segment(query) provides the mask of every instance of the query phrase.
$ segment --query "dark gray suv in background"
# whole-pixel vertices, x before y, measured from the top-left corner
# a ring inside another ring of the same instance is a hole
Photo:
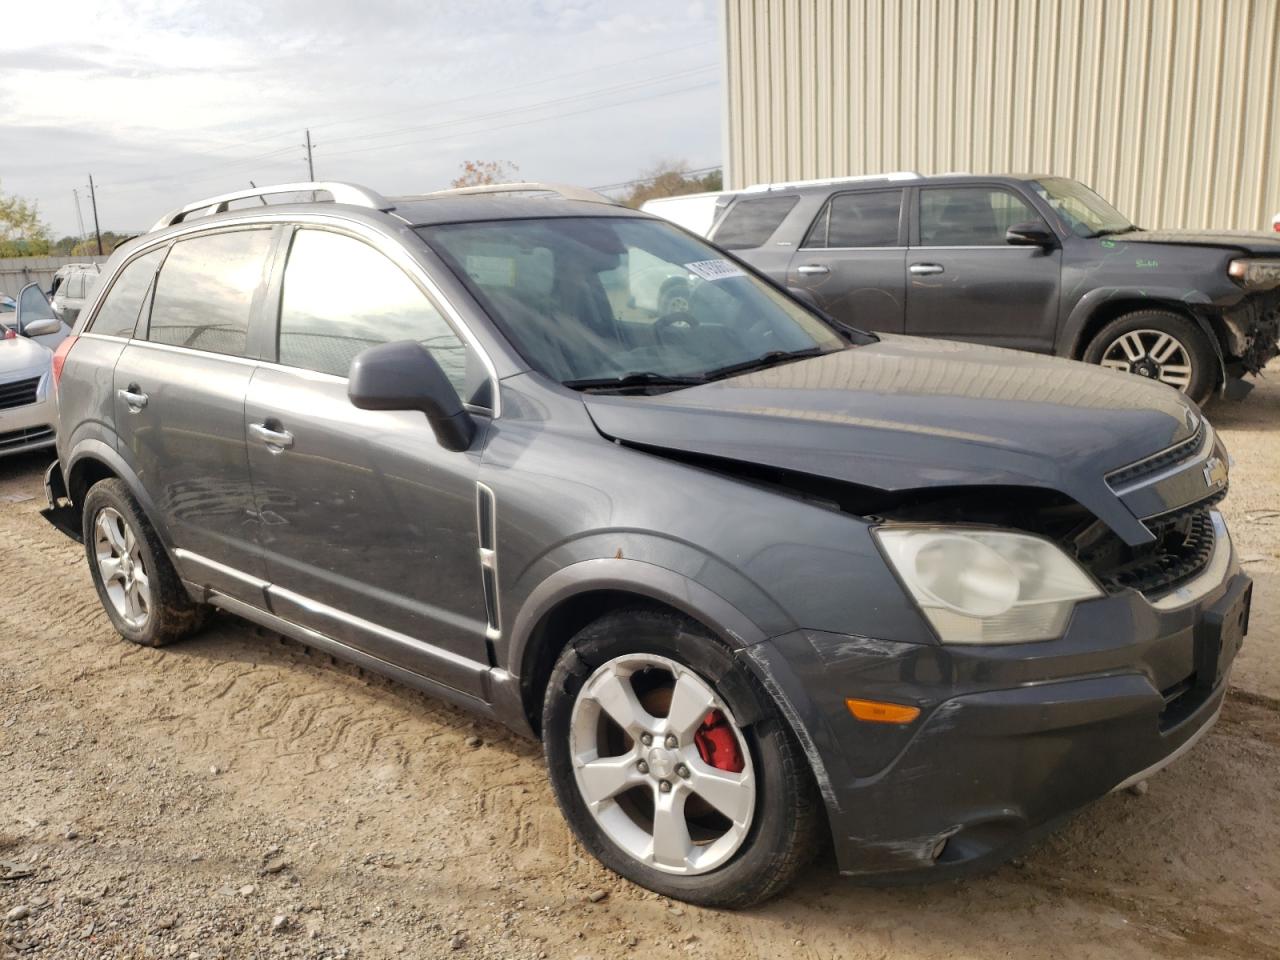
[[[946,874],[998,860],[1081,805],[1159,769],[1191,747],[1216,720],[1248,618],[1250,591],[1215,503],[1227,492],[1227,456],[1211,427],[1177,390],[1076,362],[951,342],[868,334],[825,320],[741,263],[669,224],[578,191],[527,184],[391,200],[348,184],[298,184],[195,202],[114,253],[98,293],[56,358],[59,459],[47,473],[48,519],[84,542],[92,578],[111,621],[127,640],[157,646],[192,632],[217,607],[465,706],[543,741],[556,798],[582,844],[609,867],[652,890],[707,905],[744,906],[781,890],[829,834],[845,874]],[[672,273],[684,279],[688,296],[664,314],[651,294]]]
[[[709,233],[711,239],[777,280],[809,296],[835,319],[870,330],[966,340],[1080,359],[1169,383],[1201,402],[1222,386],[1239,396],[1249,388],[1238,378],[1259,372],[1278,351],[1280,332],[1280,238],[1268,234],[1141,230],[1083,183],[1057,176],[927,176],[908,173],[759,186],[735,194]]]

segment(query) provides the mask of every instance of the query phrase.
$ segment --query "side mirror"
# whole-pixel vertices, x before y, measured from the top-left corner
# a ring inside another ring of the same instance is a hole
[[[62,322],[55,318],[43,319],[29,320],[23,330],[24,335],[32,338],[56,334],[62,330]]]
[[[16,301],[15,327],[19,332],[28,336],[35,336],[58,332],[60,328],[60,322],[48,299],[37,283],[28,284],[21,289]],[[38,321],[53,320],[59,324],[54,329],[37,333],[30,332],[30,328],[36,326]]]
[[[1057,238],[1049,228],[1041,221],[1030,221],[1013,225],[1006,232],[1005,238],[1007,244],[1021,246],[1035,246],[1047,249],[1057,245]]]
[[[372,410],[416,410],[425,414],[440,444],[449,450],[462,451],[469,447],[475,434],[475,425],[453,386],[434,357],[417,341],[403,340],[372,347],[355,356],[349,372],[348,396],[355,407]]]

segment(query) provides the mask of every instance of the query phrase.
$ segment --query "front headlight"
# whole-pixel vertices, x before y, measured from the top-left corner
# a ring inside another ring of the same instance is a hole
[[[956,527],[889,526],[874,530],[883,551],[944,643],[971,644],[997,644],[1050,640],[1061,636],[1077,601],[1103,596],[1097,584],[1064,552],[1048,540],[1019,533]]]
[[[1231,261],[1228,268],[1229,276],[1245,287],[1252,290],[1267,290],[1280,286],[1280,259],[1237,259]]]

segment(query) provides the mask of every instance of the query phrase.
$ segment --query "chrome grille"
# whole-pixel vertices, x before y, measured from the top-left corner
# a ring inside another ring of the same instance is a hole
[[[1191,457],[1200,449],[1205,437],[1205,423],[1202,418],[1192,436],[1152,456],[1107,474],[1105,478],[1109,486],[1115,490],[1139,483]]]

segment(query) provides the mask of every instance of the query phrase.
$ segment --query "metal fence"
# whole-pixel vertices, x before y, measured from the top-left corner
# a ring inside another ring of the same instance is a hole
[[[51,285],[55,271],[62,266],[74,263],[105,263],[108,258],[104,256],[79,256],[77,257],[33,257],[0,259],[0,292],[16,297],[21,288],[32,282],[38,282],[43,290],[48,290]]]

